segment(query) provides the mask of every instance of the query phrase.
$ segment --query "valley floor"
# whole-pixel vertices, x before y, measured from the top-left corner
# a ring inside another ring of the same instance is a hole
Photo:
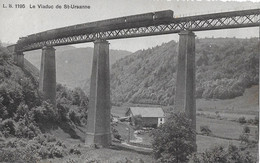
[[[231,143],[237,146],[243,146],[239,140],[239,136],[243,133],[243,128],[247,125],[250,129],[250,139],[253,140],[258,136],[258,130],[257,126],[239,123],[237,119],[244,116],[246,120],[254,118],[258,113],[258,100],[249,98],[255,91],[258,85],[247,90],[243,96],[230,100],[197,100],[197,115],[196,119],[197,121],[196,126],[197,134],[197,145],[199,153],[218,145],[228,146]],[[52,144],[57,144],[60,140],[68,152],[70,148],[78,150],[75,152],[63,154],[62,158],[47,159],[39,161],[42,163],[57,163],[96,162],[105,162],[109,163],[120,162],[124,163],[128,161],[137,162],[157,162],[151,155],[151,151],[143,150],[136,150],[130,147],[128,147],[119,143],[114,143],[114,145],[109,148],[89,148],[84,145],[86,126],[75,126],[71,128],[66,128],[66,126],[62,126],[49,131],[49,134],[53,135],[56,139]],[[126,128],[130,128],[130,140],[135,140],[134,129],[125,122],[118,122],[114,127],[117,129],[122,138],[122,142],[127,142],[128,134]],[[148,133],[146,133],[138,136],[142,142],[138,142],[146,146],[151,146],[152,139]],[[120,107],[112,107],[112,114],[118,116],[124,116],[127,106]],[[200,128],[202,126],[207,126],[212,132],[212,134],[208,136],[201,133]],[[254,156],[258,157],[258,146],[256,143],[255,146],[249,150]],[[16,141],[11,139],[0,140],[0,146],[2,142]],[[172,107],[171,106],[164,108],[166,110]],[[24,142],[28,144],[32,142]],[[14,149],[14,147],[8,147]]]

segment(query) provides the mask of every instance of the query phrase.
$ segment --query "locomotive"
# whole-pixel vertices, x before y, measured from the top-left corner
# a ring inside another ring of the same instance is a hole
[[[75,35],[88,34],[95,32],[105,31],[110,30],[114,30],[135,27],[141,27],[153,24],[153,25],[160,24],[165,24],[170,23],[173,19],[173,14],[174,14],[172,10],[165,10],[163,11],[153,12],[142,14],[122,17],[93,22],[64,27],[50,30],[26,36],[26,37],[19,38],[17,44],[28,45],[37,42],[45,41],[60,38],[67,37]]]

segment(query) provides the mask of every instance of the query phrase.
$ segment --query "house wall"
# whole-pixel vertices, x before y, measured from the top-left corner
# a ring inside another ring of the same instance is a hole
[[[165,118],[163,117],[158,117],[158,126],[159,126],[165,122]]]
[[[156,126],[154,127],[158,126],[158,118],[156,117],[142,117],[143,121],[143,126],[146,127],[151,127]]]

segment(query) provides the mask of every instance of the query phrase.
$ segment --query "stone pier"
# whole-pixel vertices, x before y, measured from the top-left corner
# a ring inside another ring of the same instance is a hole
[[[179,43],[178,58],[177,79],[176,84],[175,105],[175,110],[178,111],[185,111],[188,116],[192,121],[193,128],[196,130],[196,107],[195,90],[196,92],[195,83],[195,35],[193,32],[189,31],[183,31],[179,33]]]
[[[16,65],[22,68],[24,68],[24,56],[23,52],[14,52],[13,54],[13,58]]]
[[[110,82],[109,59],[109,43],[104,40],[98,40],[94,42],[94,53],[93,58],[92,69],[90,89],[90,100],[88,114],[87,126],[87,130],[85,142],[86,146],[91,146],[95,144],[96,145],[104,147],[111,145],[110,116],[111,109],[110,94]]]
[[[43,97],[45,100],[49,100],[55,107],[56,105],[56,73],[55,54],[55,49],[52,47],[46,46],[42,48],[41,64],[40,71],[39,88],[43,95]]]

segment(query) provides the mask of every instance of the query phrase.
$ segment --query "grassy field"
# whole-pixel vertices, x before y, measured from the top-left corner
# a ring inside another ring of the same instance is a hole
[[[241,134],[243,130],[243,126],[236,122],[229,121],[227,120],[223,120],[213,119],[202,117],[197,116],[197,122],[196,131],[199,132],[200,132],[200,126],[204,126],[207,125],[214,135],[229,138],[233,138],[238,139],[240,134]]]
[[[226,147],[231,143],[238,146],[240,145],[240,142],[238,141],[233,140],[229,140],[213,137],[201,135],[197,135],[197,141],[196,139],[197,143],[197,148],[199,153],[204,152],[204,151],[212,148],[217,145],[221,145],[225,147]]]
[[[82,154],[80,155],[70,155],[63,158],[50,159],[41,161],[41,163],[89,163],[93,162],[102,163],[114,163],[118,162],[119,163],[124,163],[128,161],[126,160],[129,160],[135,163],[141,163],[140,160],[151,163],[156,162],[149,154],[144,154],[123,148],[115,146],[114,147],[108,148],[95,149],[85,148],[87,147],[82,148]]]
[[[231,113],[235,115],[257,115],[259,112],[259,87],[260,86],[256,85],[250,88],[246,89],[243,95],[244,96],[240,96],[233,99],[222,100],[218,100],[210,99],[212,100],[198,99],[196,101],[196,107],[198,111],[207,111],[216,113],[215,112],[217,111],[221,113]]]

